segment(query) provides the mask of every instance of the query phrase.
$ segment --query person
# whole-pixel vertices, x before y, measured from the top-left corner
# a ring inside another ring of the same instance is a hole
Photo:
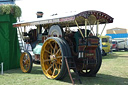
[[[32,48],[29,40],[26,40],[24,47],[25,50],[32,51]]]
[[[34,55],[35,54],[39,54],[40,56],[42,45],[43,47],[43,43],[38,43],[34,49],[33,50]]]

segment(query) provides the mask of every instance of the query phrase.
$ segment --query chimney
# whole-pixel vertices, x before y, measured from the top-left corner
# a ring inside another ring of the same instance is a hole
[[[43,14],[43,12],[39,11],[36,13],[37,17],[38,18],[42,18]]]

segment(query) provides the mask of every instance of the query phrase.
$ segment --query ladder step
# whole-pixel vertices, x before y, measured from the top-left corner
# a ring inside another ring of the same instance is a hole
[[[76,80],[76,78],[77,78],[77,80],[79,80],[80,84],[82,84],[81,80],[80,79],[79,75],[76,67],[76,64],[75,64],[74,58],[69,58],[67,59],[67,57],[65,57],[66,66],[67,66],[68,71],[70,78],[71,79],[72,83],[74,85],[74,79]],[[72,75],[71,75],[70,69],[74,69],[75,70],[75,74],[77,77],[76,78],[72,78]],[[70,59],[69,61],[67,60]],[[72,59],[72,61],[70,61]],[[72,64],[72,65],[71,65]],[[71,66],[70,65],[71,65]]]
[[[22,36],[22,34],[18,28],[17,30],[17,34],[19,43],[20,51],[23,52],[24,50],[24,45],[23,42],[24,44],[21,34]]]

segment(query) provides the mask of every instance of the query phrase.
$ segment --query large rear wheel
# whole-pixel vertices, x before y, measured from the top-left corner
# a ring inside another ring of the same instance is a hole
[[[66,66],[64,59],[64,55],[65,57],[67,53],[67,51],[65,47],[63,42],[61,42],[62,39],[55,37],[51,37],[49,38],[44,42],[41,52],[41,65],[43,72],[47,78],[54,79],[62,79],[65,75],[67,71]]]
[[[81,70],[78,72],[80,76],[92,77],[96,76],[96,75],[99,70],[101,66],[102,60],[101,51],[99,47],[96,49],[96,59],[97,63],[94,65],[93,66],[91,69]]]
[[[32,62],[32,58],[31,54],[27,51],[26,51],[22,53],[20,57],[20,65],[22,72],[26,73],[30,73],[31,72],[33,63]]]

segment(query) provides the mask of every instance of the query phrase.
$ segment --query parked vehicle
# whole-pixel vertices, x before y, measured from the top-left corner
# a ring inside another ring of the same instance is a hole
[[[119,50],[118,45],[118,41],[114,40],[112,40],[112,50],[114,51],[118,51]]]
[[[104,56],[108,55],[106,54],[112,51],[111,47],[112,49],[112,40],[110,36],[100,36],[102,43],[102,55]]]
[[[125,38],[115,38],[111,41],[113,41],[117,42],[117,50],[126,50],[124,51],[128,50],[128,40]]]
[[[113,18],[110,16],[102,12],[98,11],[86,11],[70,16],[61,17],[55,18],[50,18],[50,19],[26,22],[21,22],[13,24],[14,27],[23,27],[36,25],[37,29],[31,30],[25,35],[29,37],[30,38],[28,38],[32,47],[33,50],[36,46],[36,45],[40,45],[40,46],[38,46],[40,50],[40,51],[34,53],[38,53],[36,55],[40,52],[40,55],[36,56],[34,60],[39,60],[41,65],[42,70],[44,74],[47,78],[54,79],[60,79],[64,78],[67,72],[68,66],[66,60],[67,58],[70,69],[74,69],[74,72],[78,71],[78,74],[84,76],[96,76],[96,75],[100,68],[102,60],[101,52],[99,46],[99,40],[98,36],[99,32],[98,33],[99,27],[98,29],[99,24],[113,23]],[[29,51],[26,49],[25,51],[21,53],[20,62],[21,70],[26,73],[27,73],[31,72],[33,59]],[[69,29],[72,27],[76,27],[77,31],[73,31]],[[41,28],[42,30],[43,27],[46,31],[42,32]],[[103,38],[103,41],[109,41],[107,38],[107,40]],[[98,31],[94,33],[93,29]],[[42,43],[41,45],[38,43]],[[81,28],[84,27],[84,29]],[[92,26],[95,25],[97,26]],[[22,33],[24,32],[19,32]]]

